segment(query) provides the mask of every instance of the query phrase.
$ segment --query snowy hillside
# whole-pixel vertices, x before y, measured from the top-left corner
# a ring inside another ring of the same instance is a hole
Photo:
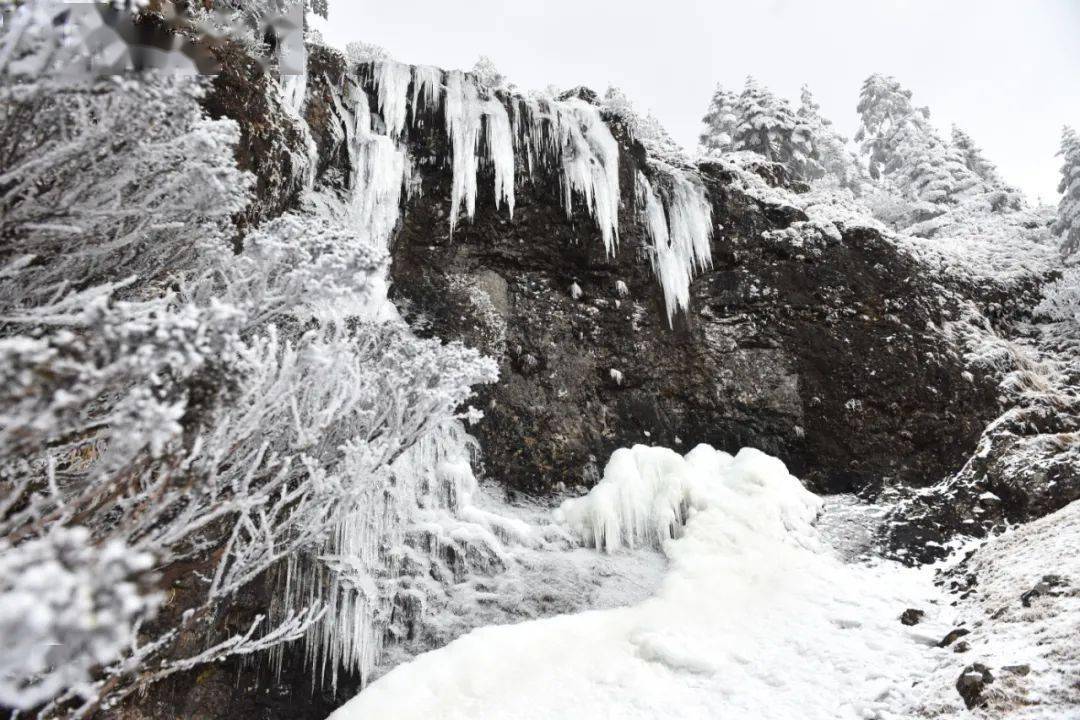
[[[404,63],[359,40],[340,51],[324,43],[326,2],[90,3],[0,2],[0,711],[14,718],[226,719],[515,718],[1066,718],[1080,711],[1080,595],[1080,139],[1063,132],[1060,203],[1036,204],[1008,182],[964,129],[944,133],[895,77],[873,73],[851,95],[861,127],[853,141],[842,136],[807,86],[795,104],[756,79],[706,98],[700,147],[688,152],[619,88],[520,90],[485,57],[470,71]]]

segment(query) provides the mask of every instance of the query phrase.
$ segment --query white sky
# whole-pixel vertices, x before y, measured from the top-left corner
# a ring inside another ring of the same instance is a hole
[[[969,132],[1007,179],[1037,198],[1056,203],[1060,130],[1066,122],[1080,129],[1080,0],[600,0],[330,0],[330,21],[320,28],[327,42],[340,47],[355,39],[381,45],[400,61],[470,69],[480,54],[491,56],[502,73],[523,89],[585,85],[601,93],[610,84],[621,87],[642,111],[652,110],[679,142],[692,149],[715,83],[739,90],[747,73],[796,102],[801,84],[809,84],[828,117],[850,138],[857,127],[855,108],[862,79],[874,72],[893,74],[914,93],[915,103],[930,106],[933,120],[947,132],[953,121]]]

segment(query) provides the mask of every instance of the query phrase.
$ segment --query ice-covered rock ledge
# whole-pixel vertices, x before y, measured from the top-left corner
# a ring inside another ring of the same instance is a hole
[[[804,489],[779,460],[747,448],[734,457],[702,444],[683,457],[667,449],[640,446],[615,452],[601,481],[587,496],[564,503],[556,515],[588,544],[616,554],[640,544],[660,544],[670,563],[666,576],[656,595],[632,607],[577,613],[517,624],[482,628],[394,669],[332,715],[333,720],[489,718],[731,718],[910,718],[914,686],[930,675],[948,650],[932,647],[948,628],[934,613],[912,628],[899,623],[898,610],[908,607],[932,608],[941,596],[929,572],[888,563],[846,564],[824,544],[813,524],[822,502]]]

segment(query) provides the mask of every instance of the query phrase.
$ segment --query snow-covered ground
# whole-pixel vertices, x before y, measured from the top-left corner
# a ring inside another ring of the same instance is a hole
[[[939,658],[937,667],[917,691],[925,717],[955,717],[956,684],[960,669],[977,662],[987,667],[994,680],[984,689],[985,706],[977,710],[975,717],[1020,720],[1064,720],[1080,717],[1080,514],[1080,502],[1074,502],[1058,512],[1011,530],[957,556],[957,562],[942,574],[959,593],[956,606],[950,609],[957,627],[970,631],[951,645],[955,659]]]
[[[585,497],[565,502],[555,516],[586,543],[619,556],[647,551],[648,546],[661,546],[669,565],[654,595],[633,605],[481,628],[392,670],[336,712],[333,720],[491,718],[680,718],[830,719],[918,717],[932,702],[939,710],[958,711],[963,707],[954,688],[939,692],[940,679],[959,675],[956,653],[935,646],[954,624],[947,591],[935,585],[933,568],[914,569],[887,562],[844,559],[862,553],[861,532],[838,532],[836,528],[871,525],[875,514],[858,510],[852,501],[829,504],[821,528],[815,525],[824,506],[775,459],[753,450],[742,450],[735,458],[702,445],[683,457],[667,449],[638,447],[615,453],[602,482]],[[907,607],[925,610],[927,616],[914,627],[901,624],[900,615]]]

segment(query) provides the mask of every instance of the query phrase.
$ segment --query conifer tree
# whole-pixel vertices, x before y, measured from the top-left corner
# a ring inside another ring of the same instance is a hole
[[[831,121],[821,116],[820,107],[808,87],[802,86],[801,101],[797,116],[801,125],[807,129],[812,145],[813,156],[820,167],[822,175],[833,178],[841,186],[857,191],[861,183],[864,172],[857,160],[847,147],[847,140],[836,131]]]
[[[962,156],[965,166],[985,181],[994,184],[1002,184],[995,165],[983,157],[982,151],[968,134],[954,124],[952,130],[952,145]]]
[[[784,164],[798,177],[808,179],[819,176],[821,172],[814,155],[812,132],[799,119],[787,100],[778,97],[750,76],[736,104],[737,124],[734,131],[733,150],[757,152],[770,160]]]
[[[879,75],[873,75],[864,82],[857,108],[863,122],[855,138],[865,154],[869,155],[869,169],[872,179],[887,178],[896,189],[910,199],[927,204],[920,211],[932,211],[934,207],[956,202],[961,195],[980,188],[981,178],[966,165],[963,153],[943,140],[929,122],[929,109],[913,106],[911,92],[903,88],[895,78]]]
[[[1058,154],[1063,157],[1062,175],[1058,188],[1062,196],[1059,206],[1058,217],[1052,229],[1055,234],[1062,237],[1062,252],[1067,257],[1073,256],[1080,252],[1080,138],[1071,127],[1066,126],[1063,130],[1062,146]]]
[[[699,139],[703,153],[730,151],[733,147],[733,139],[738,121],[737,113],[738,95],[725,89],[718,84],[711,100],[707,113],[702,119],[705,128]]]

